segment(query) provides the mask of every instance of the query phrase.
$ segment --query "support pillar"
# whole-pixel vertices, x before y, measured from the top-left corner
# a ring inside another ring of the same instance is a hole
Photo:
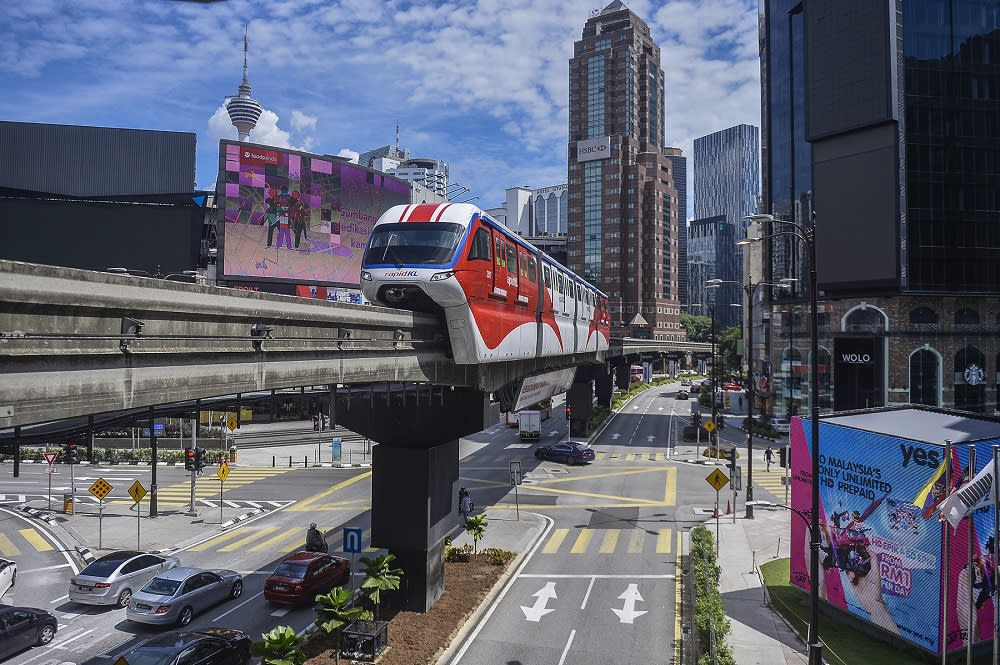
[[[593,413],[593,388],[591,382],[588,380],[584,382],[574,382],[567,392],[567,403],[571,408],[571,415],[569,433],[571,437],[587,437],[590,433],[589,429],[591,417]]]
[[[594,375],[596,400],[598,405],[610,409],[613,389],[612,379],[606,366],[596,370]]]

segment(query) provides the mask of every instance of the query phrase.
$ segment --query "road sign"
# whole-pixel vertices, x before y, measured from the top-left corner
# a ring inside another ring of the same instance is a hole
[[[230,431],[234,431],[237,427],[237,421],[234,416],[230,416],[226,424]]]
[[[331,441],[332,461],[336,462],[341,461],[342,457],[342,438],[338,437],[334,437]]]
[[[220,481],[225,482],[228,477],[230,470],[227,462],[224,459],[219,462],[221,463],[217,472],[217,476],[219,477]]]
[[[717,468],[706,477],[706,481],[718,492],[729,483],[729,478],[720,470]]]
[[[130,665],[124,656],[120,656],[117,661],[115,661],[114,665]]]
[[[509,461],[510,484],[513,486],[520,485],[522,482],[521,470],[520,465],[520,461]]]
[[[147,492],[143,485],[136,479],[127,491],[136,503],[140,502],[145,496]]]
[[[346,553],[361,553],[363,548],[362,545],[362,528],[346,527],[343,530],[343,551]]]
[[[716,427],[715,421],[708,420],[704,423],[703,427],[707,432],[711,433]]]
[[[53,452],[43,452],[43,457],[48,465],[52,466],[54,463],[58,454],[59,453]]]
[[[102,500],[112,491],[113,487],[106,481],[102,478],[98,478],[89,488],[89,492],[94,496],[100,500]]]

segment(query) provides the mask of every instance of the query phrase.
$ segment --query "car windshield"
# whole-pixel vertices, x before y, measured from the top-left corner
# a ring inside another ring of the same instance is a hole
[[[108,577],[118,569],[127,559],[117,558],[110,558],[106,559],[98,559],[87,566],[81,571],[80,575],[102,578]]]
[[[277,576],[285,577],[295,579],[303,579],[305,574],[306,567],[304,565],[300,565],[288,562],[282,562],[275,570],[273,574]]]
[[[459,243],[464,229],[461,225],[449,223],[401,223],[377,225],[372,232],[363,262],[364,265],[381,264],[391,264],[397,266],[420,264],[444,264],[450,262]]]
[[[173,661],[177,654],[175,648],[159,647],[145,647],[136,650],[128,654],[125,658],[129,665],[170,665]]]
[[[141,592],[155,595],[172,596],[177,590],[182,581],[177,580],[165,579],[157,577],[150,580],[141,590]]]

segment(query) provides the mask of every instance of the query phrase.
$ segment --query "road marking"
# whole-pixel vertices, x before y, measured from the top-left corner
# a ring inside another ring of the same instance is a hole
[[[0,552],[6,556],[17,556],[21,554],[21,552],[6,534],[0,533]]]
[[[267,527],[258,531],[254,531],[243,538],[218,549],[217,552],[229,552],[234,551],[240,547],[261,537],[266,536],[275,531],[278,530],[278,527]]]
[[[574,639],[576,630],[574,628],[570,633],[569,637],[557,665],[564,665],[567,656],[570,648]]]
[[[19,569],[18,572],[22,574],[63,568],[70,567],[70,564],[66,563],[37,568],[27,569]]]
[[[565,528],[554,529],[552,536],[546,544],[542,551],[545,554],[552,554],[557,552],[568,534],[569,529]]]
[[[520,578],[570,579],[672,579],[676,579],[676,575],[667,573],[668,574],[566,574],[524,573],[516,576]]]
[[[276,617],[281,617],[288,613],[291,608],[287,606],[276,609],[276,610],[271,613],[271,616]]]
[[[620,623],[633,624],[635,619],[647,613],[647,610],[636,610],[635,607],[636,602],[644,600],[638,590],[638,585],[634,583],[630,583],[622,594],[617,598],[624,601],[623,608],[619,609],[615,608],[610,608],[619,618]]]
[[[33,528],[23,529],[18,530],[22,537],[26,540],[39,552],[53,550],[53,546],[48,542]]]
[[[556,599],[555,582],[550,581],[532,595],[536,599],[533,605],[529,607],[520,606],[525,616],[526,621],[539,622],[542,617],[550,613],[555,611],[554,608],[547,608],[546,605],[550,599]]]
[[[640,529],[633,529],[629,540],[628,551],[629,554],[641,554],[646,533]]]
[[[250,552],[257,552],[266,550],[284,541],[299,535],[303,531],[300,529],[295,529],[287,532],[280,533],[277,535],[250,548]]]
[[[222,614],[217,616],[213,618],[213,622],[218,621],[235,611],[241,608],[248,603],[263,595],[263,591],[261,591],[248,598],[236,606],[231,608]]]
[[[232,539],[239,535],[242,535],[242,531],[237,529],[229,532],[226,532],[188,548],[188,551],[204,551],[216,546],[217,545]]]
[[[675,633],[674,640],[674,663],[681,663],[682,626],[681,622],[682,604],[682,597],[681,584],[675,583],[675,604],[674,617],[675,615],[674,628]],[[675,573],[678,579],[682,571],[683,534],[681,530],[677,530],[677,555],[675,561]]]
[[[94,631],[94,629],[90,629],[83,632],[68,639],[58,641],[54,643],[54,646],[59,647],[65,647],[65,645],[70,643],[80,638],[85,636]]]
[[[585,609],[590,594],[596,580],[596,577],[591,577],[591,579],[581,605],[581,610]]]
[[[318,494],[303,500],[296,505],[288,509],[293,512],[314,510],[312,504],[320,499],[336,492],[354,483],[370,478],[372,474],[370,470],[348,479]]]
[[[609,554],[614,552],[616,547],[620,532],[620,529],[608,529],[605,534],[600,549],[600,553],[605,554]]]
[[[672,533],[672,529],[660,529],[657,539],[656,548],[656,553],[661,554],[666,554],[671,552]]]
[[[570,551],[573,554],[579,554],[585,552],[590,541],[593,531],[590,529],[583,529],[579,534]]]

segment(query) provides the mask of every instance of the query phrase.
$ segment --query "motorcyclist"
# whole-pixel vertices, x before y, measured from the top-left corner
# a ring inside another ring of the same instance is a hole
[[[316,523],[311,523],[306,535],[306,550],[312,552],[328,552],[328,544],[322,532],[318,530]]]

